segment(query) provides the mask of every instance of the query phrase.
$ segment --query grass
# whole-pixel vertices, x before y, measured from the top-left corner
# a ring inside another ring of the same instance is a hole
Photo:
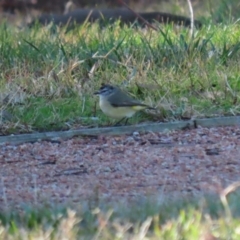
[[[77,208],[53,206],[48,205],[40,207],[26,207],[24,212],[11,211],[11,212],[0,213],[1,229],[0,239],[86,239],[172,239],[207,239],[206,236],[219,237],[218,239],[239,239],[239,218],[240,214],[239,207],[239,191],[228,198],[228,206],[234,214],[231,216],[226,215],[226,209],[217,196],[210,195],[199,198],[192,198],[165,200],[161,201],[154,199],[150,201],[149,198],[146,200],[140,199],[136,202],[128,203],[108,204],[99,202],[94,204],[84,203]]]
[[[5,133],[70,129],[75,127],[93,125],[92,117],[99,117],[98,125],[109,125],[109,119],[103,115],[97,106],[98,99],[92,94],[104,82],[115,84],[120,86],[133,94],[133,96],[148,104],[156,107],[157,111],[149,116],[145,114],[141,114],[132,119],[132,123],[140,122],[148,120],[154,121],[184,119],[193,117],[209,117],[219,115],[238,115],[240,110],[239,105],[239,66],[238,62],[240,45],[238,40],[240,35],[240,26],[233,23],[229,25],[209,25],[196,32],[193,38],[189,38],[188,30],[171,26],[161,26],[162,31],[157,32],[151,30],[145,31],[140,28],[125,26],[121,28],[118,22],[113,25],[102,28],[97,24],[77,26],[73,29],[66,32],[66,28],[59,28],[55,26],[41,27],[36,24],[32,29],[25,29],[18,30],[5,24],[0,25],[1,47],[0,45],[1,63],[0,68],[1,72],[0,99],[2,103],[0,108],[11,114],[12,118],[5,124]]]

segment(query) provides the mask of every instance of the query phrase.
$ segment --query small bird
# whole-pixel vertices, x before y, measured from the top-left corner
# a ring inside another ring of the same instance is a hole
[[[126,119],[125,125],[127,124],[128,118],[132,117],[137,111],[145,109],[155,109],[134,99],[126,93],[116,86],[111,85],[107,84],[102,84],[101,88],[97,91],[93,93],[96,95],[99,95],[99,104],[102,111],[108,116],[115,119],[121,119],[114,125],[119,125],[119,123],[125,119]]]

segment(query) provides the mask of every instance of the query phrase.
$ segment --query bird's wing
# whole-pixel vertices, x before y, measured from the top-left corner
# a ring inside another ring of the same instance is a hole
[[[140,106],[149,107],[147,105],[137,102],[136,103],[130,102],[132,103],[126,102],[123,102],[119,103],[111,103],[112,106],[117,107],[127,107],[136,106]]]
[[[124,98],[125,98],[124,101],[120,101],[118,100],[122,98],[119,96],[118,98],[118,95],[122,95],[119,93],[115,93],[115,95],[109,97],[109,101],[110,101],[112,106],[116,107],[131,106],[144,106],[148,107],[147,105],[142,103],[137,100],[126,94]]]

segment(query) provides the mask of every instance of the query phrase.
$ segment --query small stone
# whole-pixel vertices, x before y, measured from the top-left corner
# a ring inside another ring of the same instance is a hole
[[[133,137],[139,137],[140,133],[139,135],[139,132],[135,131],[134,133],[133,131]]]
[[[103,172],[111,172],[112,170],[111,171],[110,167],[107,167],[103,169]]]
[[[130,137],[126,138],[126,143],[134,142],[135,141],[133,137]]]

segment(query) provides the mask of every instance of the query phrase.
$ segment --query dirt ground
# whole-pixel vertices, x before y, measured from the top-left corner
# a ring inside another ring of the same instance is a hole
[[[43,142],[29,143],[16,146],[7,144],[0,146],[0,161],[1,165],[0,172],[1,179],[0,186],[0,207],[17,207],[27,204],[39,204],[43,202],[54,203],[78,202],[96,197],[110,201],[134,199],[143,196],[159,196],[172,194],[195,195],[211,191],[217,193],[230,184],[240,180],[240,129],[238,125],[234,127],[200,128],[192,130],[176,131],[161,133],[150,133],[140,134],[136,132],[127,136],[103,136],[88,138],[77,138],[60,142]]]

